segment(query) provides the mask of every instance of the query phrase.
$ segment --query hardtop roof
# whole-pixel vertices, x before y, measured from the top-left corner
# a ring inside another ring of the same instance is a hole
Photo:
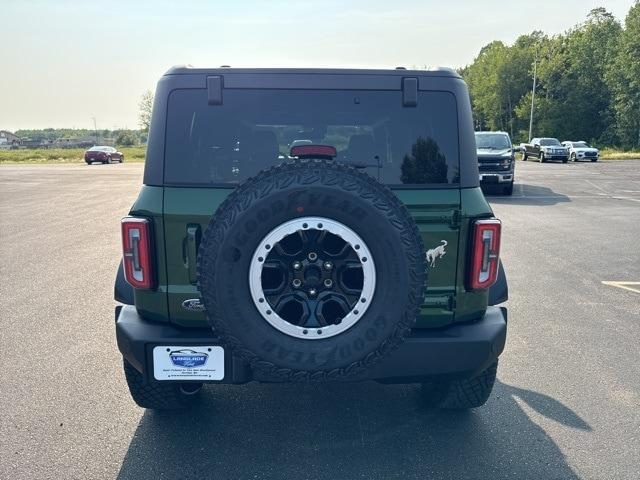
[[[164,75],[188,75],[199,74],[222,75],[226,73],[245,74],[327,74],[338,75],[336,74],[383,75],[391,75],[403,77],[410,76],[420,76],[439,77],[462,78],[454,69],[446,67],[435,67],[423,70],[411,70],[402,68],[390,69],[359,69],[337,68],[237,68],[225,67],[205,68],[183,65],[171,67]]]

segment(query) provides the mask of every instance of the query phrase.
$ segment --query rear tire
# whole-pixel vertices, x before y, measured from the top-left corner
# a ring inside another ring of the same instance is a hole
[[[123,163],[124,161],[124,156],[121,156],[119,162],[119,163]]]
[[[467,379],[422,383],[422,391],[423,401],[429,407],[453,410],[465,410],[479,407],[485,404],[491,394],[496,378],[498,362],[497,361],[477,376]]]
[[[523,156],[522,159],[523,161],[527,161],[528,157],[526,152],[527,151],[523,152]]]
[[[145,382],[142,374],[135,369],[129,362],[123,359],[124,372],[131,396],[137,405],[143,408],[158,410],[170,410],[183,409],[191,406],[201,391],[202,384],[192,383],[186,383],[182,384],[173,382]]]

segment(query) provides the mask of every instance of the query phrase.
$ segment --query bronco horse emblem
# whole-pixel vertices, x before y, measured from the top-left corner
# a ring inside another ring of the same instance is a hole
[[[441,240],[441,245],[438,246],[432,249],[429,249],[426,253],[426,259],[430,267],[434,267],[436,259],[445,255],[446,254],[445,249],[448,243],[446,240]]]

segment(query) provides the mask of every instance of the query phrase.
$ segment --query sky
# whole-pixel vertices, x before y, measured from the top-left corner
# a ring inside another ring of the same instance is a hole
[[[154,89],[158,78],[173,65],[259,67],[374,67],[379,68],[441,66],[459,67],[471,63],[482,46],[494,40],[511,43],[520,35],[539,29],[550,35],[561,33],[583,21],[592,8],[603,6],[622,22],[634,0],[538,0],[532,1],[461,0],[381,1],[313,0],[309,1],[257,0],[196,1],[140,0],[121,1],[39,0],[0,0],[0,129],[13,131],[25,128],[93,128],[94,117],[98,128],[138,128],[138,104],[143,92]]]

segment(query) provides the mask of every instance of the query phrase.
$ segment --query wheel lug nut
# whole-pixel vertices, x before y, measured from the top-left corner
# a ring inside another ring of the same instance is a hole
[[[333,263],[328,261],[324,263],[324,268],[327,270],[331,270],[333,267]]]
[[[317,254],[314,252],[310,252],[308,255],[308,257],[310,261],[314,261],[317,260]]]
[[[299,261],[295,261],[292,266],[294,270],[299,270],[302,266],[302,265]]]
[[[310,296],[315,296],[317,294],[317,290],[315,288],[311,288],[308,293],[309,293]]]
[[[323,283],[324,283],[325,287],[330,288],[332,287],[333,283],[334,282],[330,279],[325,279]]]
[[[292,282],[293,287],[298,288],[300,287],[302,283],[300,279],[294,279]]]

